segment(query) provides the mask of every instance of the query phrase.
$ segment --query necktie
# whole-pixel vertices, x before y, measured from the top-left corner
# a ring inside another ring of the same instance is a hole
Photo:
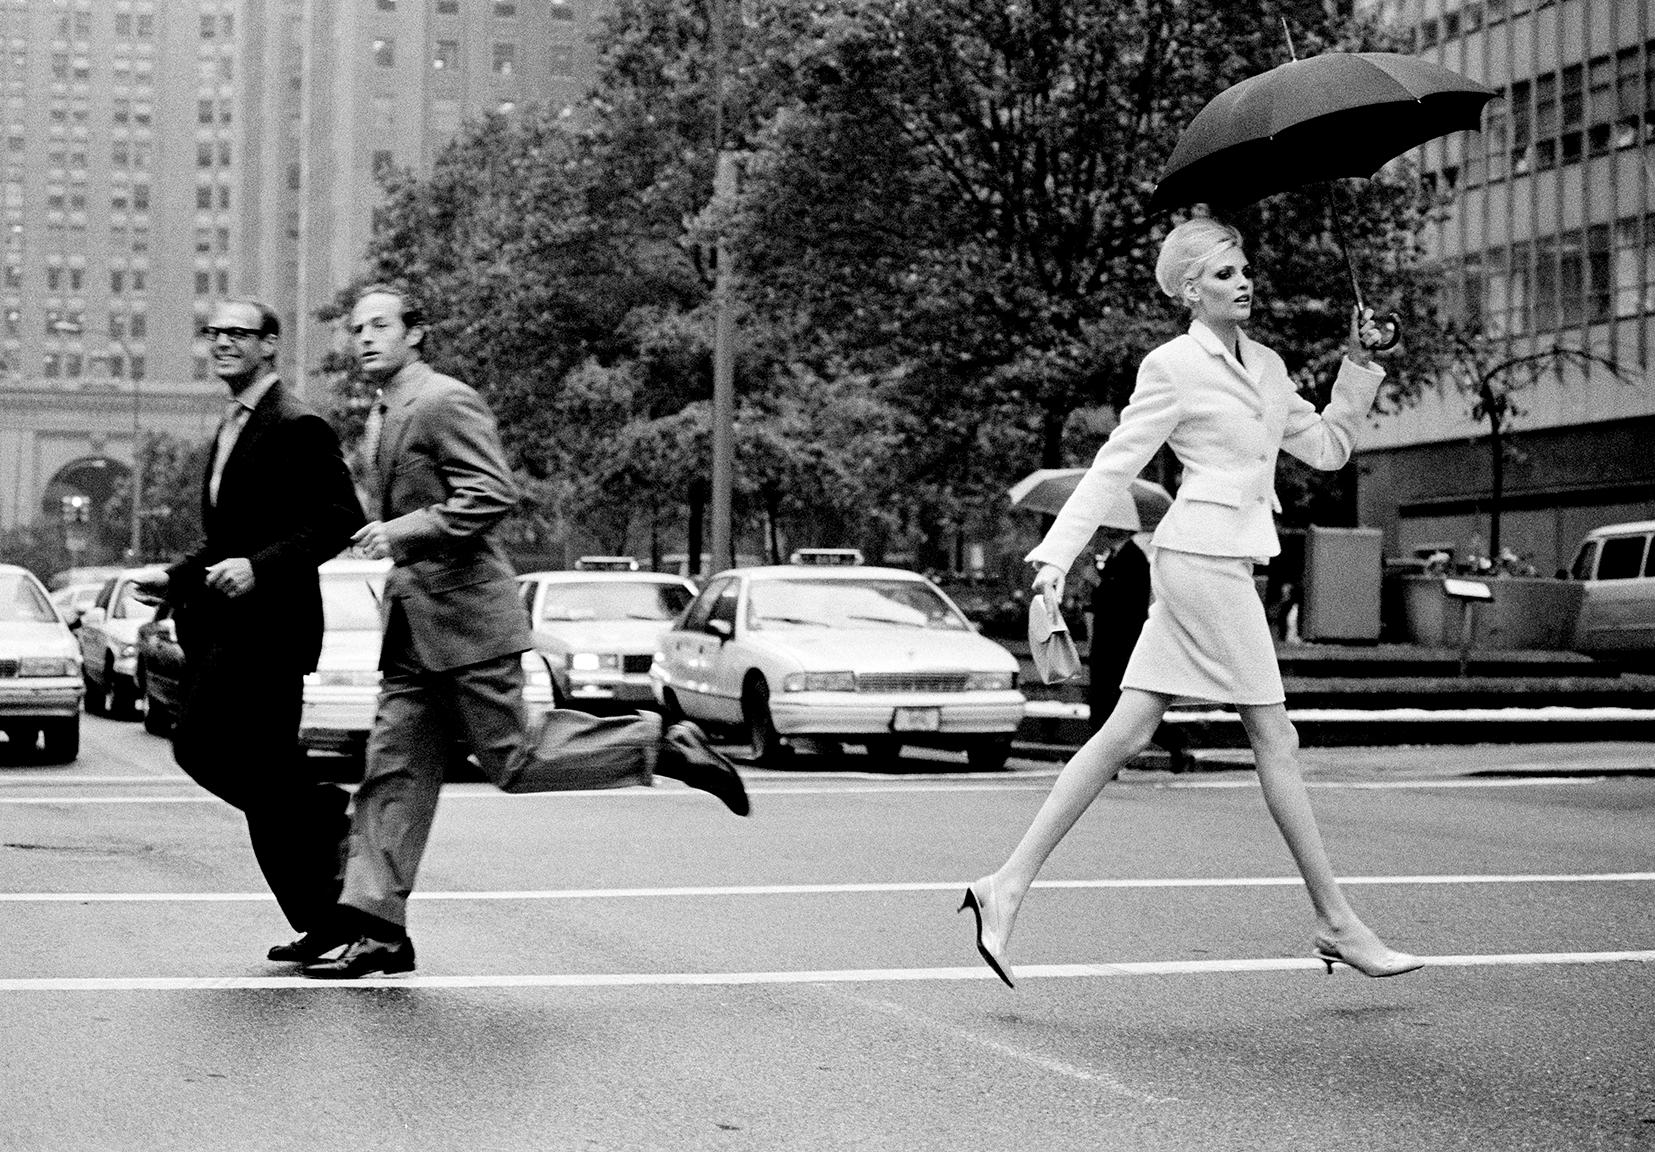
[[[209,488],[209,498],[212,505],[216,507],[223,471],[239,433],[246,410],[237,400],[226,405],[225,414],[216,438],[214,459]]]

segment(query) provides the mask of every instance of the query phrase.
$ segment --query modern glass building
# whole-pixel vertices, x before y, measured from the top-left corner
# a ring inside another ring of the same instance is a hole
[[[1655,517],[1655,224],[1655,36],[1649,0],[1358,0],[1358,10],[1411,33],[1417,53],[1497,89],[1480,133],[1461,133],[1425,146],[1422,164],[1431,179],[1454,195],[1450,217],[1429,239],[1445,266],[1450,307],[1458,319],[1493,339],[1484,369],[1555,346],[1582,349],[1617,365],[1621,375],[1572,367],[1514,393],[1504,485],[1501,543],[1547,575],[1567,564],[1581,535],[1595,525]],[[1492,477],[1487,424],[1472,420],[1473,397],[1447,386],[1401,414],[1381,418],[1363,435],[1359,457],[1362,523],[1385,527],[1388,555],[1447,545],[1459,555],[1486,554]]]

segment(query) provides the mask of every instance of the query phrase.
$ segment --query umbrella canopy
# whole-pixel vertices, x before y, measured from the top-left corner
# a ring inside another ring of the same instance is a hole
[[[1072,494],[1087,468],[1039,469],[1025,477],[1010,489],[1008,493],[1013,507],[1055,515]],[[1154,529],[1171,505],[1172,497],[1163,486],[1143,479],[1133,479],[1128,491],[1101,521],[1101,526],[1136,532]]]
[[[1429,61],[1393,53],[1330,53],[1284,64],[1234,85],[1211,100],[1183,132],[1149,204],[1153,211],[1195,202],[1241,205],[1302,185],[1348,177],[1370,177],[1389,160],[1426,141],[1457,130],[1479,128],[1481,111],[1495,91]]]

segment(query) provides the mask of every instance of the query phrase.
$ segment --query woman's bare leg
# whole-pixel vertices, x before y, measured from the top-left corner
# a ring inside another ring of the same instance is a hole
[[[1298,736],[1282,704],[1237,707],[1251,744],[1266,805],[1289,848],[1304,881],[1317,918],[1315,951],[1329,960],[1341,960],[1371,976],[1396,975],[1422,966],[1418,958],[1392,950],[1354,913],[1335,877],[1298,767]]]
[[[1285,840],[1303,878],[1318,920],[1318,928],[1339,933],[1361,924],[1337,882],[1305,789],[1297,758],[1299,738],[1283,704],[1258,706],[1244,705],[1237,707],[1254,754],[1257,772],[1267,808]]]
[[[1003,960],[1020,904],[1047,858],[1122,766],[1148,746],[1173,698],[1131,688],[1125,689],[1104,725],[1069,760],[1021,841],[1000,869],[971,885],[981,909],[983,945]]]

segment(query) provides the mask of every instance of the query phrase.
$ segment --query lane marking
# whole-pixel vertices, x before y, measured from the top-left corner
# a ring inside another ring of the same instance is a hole
[[[1609,720],[1655,720],[1655,710],[1622,706],[1580,707],[1555,705],[1535,707],[1430,709],[1424,708],[1361,709],[1351,708],[1287,708],[1288,717],[1295,722],[1359,721],[1363,722],[1496,721]],[[1048,700],[1026,702],[1025,715],[1041,719],[1087,719],[1090,710],[1086,704]],[[1165,718],[1171,722],[1240,723],[1239,712],[1222,709],[1171,709]]]
[[[912,982],[999,981],[991,971],[979,965],[960,967],[688,973],[598,973],[431,976],[406,975],[346,981],[313,980],[299,975],[243,977],[57,977],[0,979],[0,992],[197,991],[359,987],[386,987],[448,989],[487,988],[596,988],[658,986],[735,986]],[[1277,958],[1130,962],[1091,964],[1019,965],[1014,971],[1018,980],[1200,975],[1260,972],[1323,971],[1322,962],[1313,958]],[[1433,967],[1596,965],[1616,963],[1655,963],[1655,950],[1427,956],[1425,974]]]
[[[1018,773],[1029,778],[1028,782],[980,783],[956,783],[940,780],[930,783],[895,783],[874,785],[749,787],[750,796],[813,796],[966,793],[1042,793],[1049,791],[1052,774]],[[1533,776],[1486,778],[1416,779],[1389,781],[1305,780],[1306,788],[1328,790],[1488,789],[1593,784],[1622,780],[1624,776],[1596,775]],[[443,798],[453,801],[478,800],[517,802],[569,798],[620,800],[697,798],[702,794],[687,787],[632,788],[513,794],[504,793],[486,784],[444,785]],[[0,805],[89,805],[222,803],[215,797],[202,791],[175,795],[0,796]],[[1110,789],[1143,788],[1170,790],[1258,789],[1258,781],[1247,768],[1247,777],[1212,780],[1176,780],[1136,779],[1111,783]]]
[[[966,880],[954,881],[738,885],[532,890],[416,891],[411,898],[417,901],[580,900],[705,897],[821,895],[884,893],[963,892]],[[1338,877],[1338,883],[1350,886],[1611,883],[1644,883],[1655,881],[1655,871],[1584,874],[1461,874]],[[275,898],[268,893],[248,892],[15,892],[0,894],[0,903],[269,902]],[[1303,885],[1298,876],[1268,877],[1118,878],[1054,880],[1036,880],[1034,888],[1064,890],[1286,887]]]

